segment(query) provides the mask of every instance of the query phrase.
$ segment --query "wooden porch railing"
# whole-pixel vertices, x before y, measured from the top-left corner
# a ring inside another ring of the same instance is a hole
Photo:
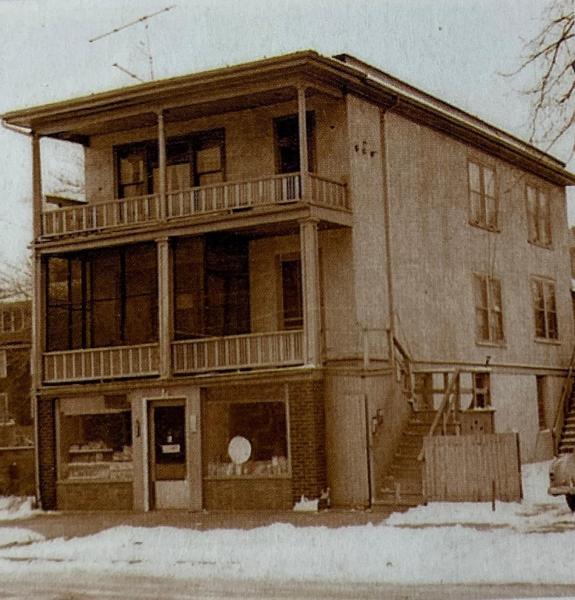
[[[160,216],[160,197],[156,194],[146,196],[130,197],[103,203],[89,204],[83,206],[63,208],[45,212],[42,215],[43,236],[48,237],[85,233],[106,229],[144,224],[158,220]]]
[[[461,370],[457,369],[453,374],[450,382],[446,390],[440,406],[428,433],[427,437],[433,436],[437,428],[441,425],[441,431],[442,435],[446,435],[450,419],[455,426],[456,434],[460,434],[461,425],[459,416],[461,411],[460,400],[458,390]],[[423,448],[418,456],[418,460],[422,461],[424,457],[424,450]]]
[[[42,213],[42,235],[46,238],[81,234],[121,227],[142,225],[158,221],[164,214],[167,219],[177,219],[218,212],[235,211],[257,207],[279,205],[296,201],[302,201],[339,210],[350,210],[349,201],[344,184],[313,174],[304,175],[308,185],[306,195],[302,197],[302,175],[298,173],[285,174],[234,182],[227,182],[170,192],[166,194],[164,212],[159,194],[128,198],[101,203],[56,209]]]
[[[45,353],[43,357],[44,363],[44,383],[76,382],[94,380],[159,375],[159,345],[154,343],[130,346],[72,350]]]
[[[216,184],[167,193],[167,214],[168,218],[184,217],[213,212],[251,208],[259,206],[279,204],[301,200],[301,181],[299,173],[280,175],[265,178]]]
[[[350,210],[349,199],[346,190],[346,186],[339,182],[314,174],[310,173],[308,177],[310,184],[310,194],[312,202],[315,204],[341,210]]]
[[[175,374],[184,374],[243,368],[256,368],[276,366],[290,366],[303,364],[303,330],[298,330],[250,334],[179,341],[173,343],[173,370]]]
[[[575,364],[575,347],[574,345],[569,365],[568,373],[565,379],[564,379],[560,398],[552,431],[553,435],[554,451],[557,456],[559,448],[565,421],[570,408],[570,400],[573,388],[573,379]]]

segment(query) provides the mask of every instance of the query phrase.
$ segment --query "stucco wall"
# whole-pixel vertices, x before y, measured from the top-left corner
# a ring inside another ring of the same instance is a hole
[[[407,342],[417,358],[422,360],[469,361],[482,364],[490,354],[492,363],[558,366],[567,362],[573,333],[573,320],[569,284],[568,234],[563,190],[438,132],[390,113],[385,116],[389,152],[394,280],[396,307]],[[472,281],[472,272],[491,273],[501,280],[505,341],[502,347],[475,344],[475,311]],[[490,232],[471,225],[467,177],[467,162],[469,158],[482,161],[495,168],[499,192],[499,232]],[[533,275],[547,277],[555,280],[560,344],[536,342],[530,280]],[[551,200],[553,246],[549,249],[529,244],[525,193],[526,181],[534,181],[546,190]]]
[[[539,429],[538,424],[537,393],[536,377],[532,375],[510,374],[491,374],[491,389],[492,405],[496,412],[494,416],[495,432],[517,431],[520,437],[521,462],[529,462],[533,460],[536,449],[536,442]]]
[[[296,113],[297,105],[294,97],[294,102],[284,103],[253,109],[221,114],[185,122],[167,123],[165,135],[169,138],[219,128],[225,129],[225,179],[230,181],[264,177],[275,174],[275,164],[273,118]],[[323,176],[339,179],[346,173],[345,140],[345,106],[342,102],[323,96],[311,96],[307,102],[307,110],[315,112],[315,141],[316,171]],[[114,157],[113,146],[138,141],[157,139],[157,128],[148,128],[91,137],[86,153],[85,167],[86,195],[89,202],[101,202],[113,200],[116,194],[114,183]]]

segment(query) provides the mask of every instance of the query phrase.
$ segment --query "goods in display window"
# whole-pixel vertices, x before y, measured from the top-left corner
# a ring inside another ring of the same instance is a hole
[[[133,470],[131,436],[131,416],[129,410],[111,413],[82,415],[61,415],[60,466],[60,479],[72,481],[93,480],[122,481],[131,481],[133,477]]]
[[[260,402],[214,402],[207,404],[205,410],[206,426],[206,451],[205,474],[208,478],[220,479],[229,478],[274,478],[289,477],[290,473],[288,454],[286,412],[285,403],[277,401],[262,401]]]

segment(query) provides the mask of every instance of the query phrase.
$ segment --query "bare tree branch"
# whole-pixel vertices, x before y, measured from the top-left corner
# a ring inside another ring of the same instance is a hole
[[[551,0],[543,14],[544,23],[540,32],[525,45],[525,56],[519,68],[511,75],[516,75],[527,70],[535,72],[536,82],[530,89],[525,90],[526,94],[532,98],[532,106],[530,118],[530,141],[548,149],[571,134],[575,120],[575,13],[574,0]]]

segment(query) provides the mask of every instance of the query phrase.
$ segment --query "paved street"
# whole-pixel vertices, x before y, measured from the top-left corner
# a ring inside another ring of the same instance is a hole
[[[221,600],[232,599],[253,600],[345,600],[349,599],[360,600],[384,599],[389,600],[469,600],[541,598],[564,598],[575,597],[575,586],[533,586],[527,585],[477,586],[407,586],[376,584],[367,585],[357,584],[316,584],[299,582],[275,584],[263,582],[246,582],[214,580],[175,580],[171,578],[136,578],[124,576],[111,576],[106,573],[79,574],[71,572],[66,576],[56,575],[31,576],[24,578],[3,580],[0,592],[0,600],[92,600],[103,598],[110,600],[160,600],[200,599]]]

